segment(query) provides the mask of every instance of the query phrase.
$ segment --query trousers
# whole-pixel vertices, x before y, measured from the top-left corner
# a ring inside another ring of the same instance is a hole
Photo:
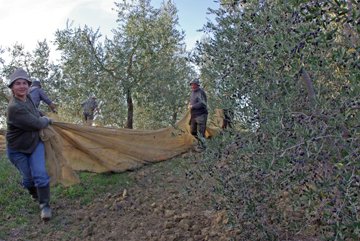
[[[198,132],[201,137],[205,137],[206,126],[207,118],[207,114],[203,114],[198,116],[192,117],[191,118],[189,125],[190,123],[190,131],[192,135],[198,139]]]
[[[7,147],[7,154],[10,161],[19,171],[22,176],[22,184],[24,188],[43,187],[49,183],[50,179],[45,169],[45,148],[43,142],[40,140],[36,148],[33,153],[29,154],[25,154],[17,151],[12,150]]]
[[[93,115],[89,115],[84,112],[83,115],[84,113],[84,118],[87,125],[92,126],[93,119]]]

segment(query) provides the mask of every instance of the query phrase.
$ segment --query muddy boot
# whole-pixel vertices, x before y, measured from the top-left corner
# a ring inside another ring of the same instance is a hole
[[[37,189],[39,197],[40,206],[41,212],[41,219],[45,221],[49,220],[51,217],[51,211],[49,203],[50,201],[50,185],[48,184],[44,187],[38,187]]]
[[[31,194],[31,199],[35,202],[39,201],[39,199],[37,189],[36,187],[31,187],[33,188],[27,188],[29,192],[30,196]]]

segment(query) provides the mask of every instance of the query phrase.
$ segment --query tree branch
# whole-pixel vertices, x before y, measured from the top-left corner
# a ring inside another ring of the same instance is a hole
[[[309,77],[305,69],[303,68],[301,71],[301,78],[306,87],[308,94],[309,100],[311,105],[315,105],[315,92]]]

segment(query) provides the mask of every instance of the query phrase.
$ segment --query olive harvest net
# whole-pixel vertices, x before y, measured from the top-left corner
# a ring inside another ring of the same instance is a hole
[[[187,151],[195,145],[194,138],[189,131],[190,112],[187,112],[182,119],[173,126],[157,130],[142,130],[96,127],[66,123],[57,121],[56,116],[49,116],[56,120],[54,124],[40,131],[40,137],[43,141],[45,146],[46,169],[51,178],[53,184],[59,182],[65,186],[69,186],[79,182],[79,179],[75,171],[85,171],[98,173],[111,172],[120,173],[129,170],[133,170],[147,164],[163,161],[171,158]],[[222,120],[222,111],[218,110],[211,119],[211,124],[207,127],[206,136],[210,137],[215,135],[217,128]],[[4,136],[0,134],[0,152],[6,151],[6,145]]]

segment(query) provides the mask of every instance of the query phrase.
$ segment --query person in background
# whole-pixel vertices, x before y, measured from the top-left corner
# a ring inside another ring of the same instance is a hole
[[[32,97],[35,104],[37,108],[39,108],[40,102],[43,101],[47,104],[48,104],[52,111],[56,113],[57,111],[52,102],[41,88],[41,84],[40,81],[35,80],[34,82],[33,80],[32,86],[29,91],[29,92]]]
[[[81,105],[82,105],[81,109],[83,109],[83,113],[85,121],[87,125],[92,126],[94,110],[97,110],[97,113],[100,114],[100,112],[96,102],[96,96],[92,96],[92,98],[83,102]],[[77,113],[79,114],[80,108]]]
[[[206,125],[208,112],[207,109],[207,98],[205,93],[200,87],[199,79],[195,77],[190,83],[190,84],[192,91],[189,104],[188,107],[190,110],[191,116],[189,124],[190,126],[190,133],[197,139],[199,144],[201,148],[205,148],[203,144],[200,140],[198,135],[202,136],[200,137],[205,137]]]
[[[50,179],[45,169],[45,150],[44,145],[39,135],[40,130],[46,128],[49,124],[53,124],[53,120],[43,115],[37,108],[33,100],[28,92],[31,82],[26,72],[22,69],[16,69],[10,76],[10,81],[8,85],[12,92],[12,96],[7,108],[7,129],[5,133],[7,154],[10,161],[19,171],[22,177],[22,184],[29,192],[33,200],[40,202],[41,214],[41,219],[46,220],[51,219],[50,198],[50,187],[49,183]]]
[[[233,128],[233,120],[232,122],[234,115],[234,111],[230,108],[234,106],[232,106],[229,108],[223,109],[224,115],[223,123],[222,124],[222,128],[224,131],[229,128]],[[225,100],[230,101],[232,105],[234,101],[227,92],[225,92]]]

